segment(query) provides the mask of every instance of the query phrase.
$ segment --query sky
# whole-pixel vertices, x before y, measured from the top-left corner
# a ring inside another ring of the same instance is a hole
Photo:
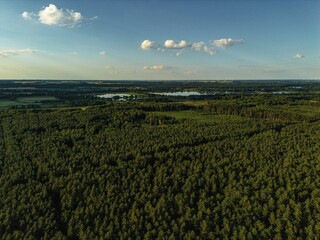
[[[106,0],[102,1],[74,0],[23,0],[0,0],[0,79],[122,80],[223,80],[246,79],[320,79],[320,0],[273,0],[267,1],[259,0],[227,1],[203,0]]]

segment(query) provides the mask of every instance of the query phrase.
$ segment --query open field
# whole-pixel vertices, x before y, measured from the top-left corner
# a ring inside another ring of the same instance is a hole
[[[34,103],[46,101],[55,101],[60,100],[55,97],[51,96],[36,96],[34,97],[20,97],[16,99],[17,102],[26,103]]]
[[[20,105],[25,105],[24,103],[10,100],[4,99],[0,99],[0,108],[2,107],[6,108],[4,107],[8,107]]]
[[[0,108],[6,108],[16,106],[38,105],[40,105],[44,103],[45,102],[56,102],[60,100],[55,97],[51,96],[33,96],[31,97],[18,97],[17,99],[13,100],[4,99],[0,99]]]

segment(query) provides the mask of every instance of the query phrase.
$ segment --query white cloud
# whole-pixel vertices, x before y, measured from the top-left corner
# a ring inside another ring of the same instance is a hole
[[[175,51],[175,56],[179,56],[186,50],[191,50],[197,52],[203,52],[208,54],[209,55],[214,55],[216,52],[215,47],[224,48],[225,48],[238,44],[243,44],[244,42],[243,40],[235,39],[227,38],[229,39],[220,39],[207,42],[202,41],[196,42],[188,42],[184,40],[177,42],[173,40],[168,40],[164,41],[164,44],[160,44],[154,41],[149,40],[145,40],[141,43],[140,47],[143,49],[154,49],[164,52],[162,51],[168,50]]]
[[[294,55],[293,58],[298,59],[304,58],[304,56],[305,55],[298,53]]]
[[[26,12],[26,11],[22,13],[22,17],[27,20],[35,20],[43,24],[48,25],[54,25],[61,26],[74,27],[83,21],[84,19],[83,15],[79,12],[73,11],[75,10],[63,9],[59,9],[53,4],[49,4],[49,6],[45,7],[36,14],[35,14],[31,12]],[[90,20],[92,20],[96,19],[94,16],[94,18]]]
[[[143,69],[146,70],[163,70],[164,68],[164,67],[161,63],[160,65],[146,66],[145,65]]]
[[[191,48],[195,50],[196,51],[200,51],[205,45],[205,43],[201,41],[202,42],[196,42],[192,44]]]
[[[106,51],[102,51],[98,53],[100,54],[98,55],[104,56],[108,55]]]
[[[208,47],[206,43],[202,41],[198,42],[192,43],[191,48],[196,51],[198,52],[202,51],[208,53],[209,55],[213,55],[215,52],[214,48],[212,47]]]
[[[183,40],[182,40],[178,43],[177,43],[173,40],[166,40],[164,44],[165,49],[166,48],[173,49],[180,49],[185,48],[189,46],[188,42],[187,42]]]
[[[73,26],[79,23],[82,19],[83,18],[80,12],[74,12],[73,10],[63,9],[58,9],[55,5],[51,4],[49,4],[49,6],[44,8],[43,10],[39,11],[39,19],[41,23],[49,25],[69,26]]]
[[[218,46],[216,47],[224,48],[232,46],[238,44],[243,44],[244,42],[243,40],[235,39],[227,38],[229,39],[223,39],[215,40],[213,41],[213,45]]]
[[[30,13],[28,12],[24,12],[20,15],[25,19],[28,20],[32,20],[35,16],[35,14],[31,12]]]
[[[153,41],[147,40],[145,40],[141,43],[140,48],[143,49],[155,49],[159,47],[159,44]]]
[[[32,54],[37,52],[41,52],[39,50],[35,50],[27,48],[27,49],[11,50],[0,50],[0,57],[7,57],[19,55],[23,55]]]
[[[154,41],[146,40],[145,40],[141,43],[140,47],[143,49],[156,49],[163,52],[166,50],[176,50],[175,56],[180,56],[183,52],[183,51],[187,49],[192,50],[198,52],[204,52],[212,56],[215,52],[214,48],[209,44],[202,41],[200,42],[193,42],[195,43],[184,41],[186,40],[181,40],[180,42],[176,42],[173,40],[166,40],[163,45],[160,44]]]

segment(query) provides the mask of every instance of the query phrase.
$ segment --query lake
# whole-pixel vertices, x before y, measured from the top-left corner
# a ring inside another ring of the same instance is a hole
[[[112,98],[117,97],[122,98],[131,96],[131,94],[127,94],[115,93],[105,93],[107,94],[97,95],[97,97],[102,98]]]
[[[153,94],[167,96],[196,96],[207,95],[207,93],[201,93],[193,91],[180,91],[176,92],[168,92],[152,93]]]

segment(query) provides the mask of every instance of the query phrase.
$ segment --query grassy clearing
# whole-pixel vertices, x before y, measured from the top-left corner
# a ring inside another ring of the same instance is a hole
[[[0,100],[0,107],[5,108],[5,107],[9,107],[19,105],[25,105],[25,103],[20,103],[12,100],[2,99],[4,100]]]
[[[34,97],[20,97],[15,100],[3,99],[0,100],[0,108],[5,108],[15,106],[19,106],[32,104],[35,105],[39,105],[46,101],[58,101],[60,100],[55,97],[51,96],[38,96]]]
[[[17,102],[26,103],[33,103],[45,101],[55,101],[59,100],[55,97],[51,96],[37,96],[35,97],[21,97],[16,99]]]

